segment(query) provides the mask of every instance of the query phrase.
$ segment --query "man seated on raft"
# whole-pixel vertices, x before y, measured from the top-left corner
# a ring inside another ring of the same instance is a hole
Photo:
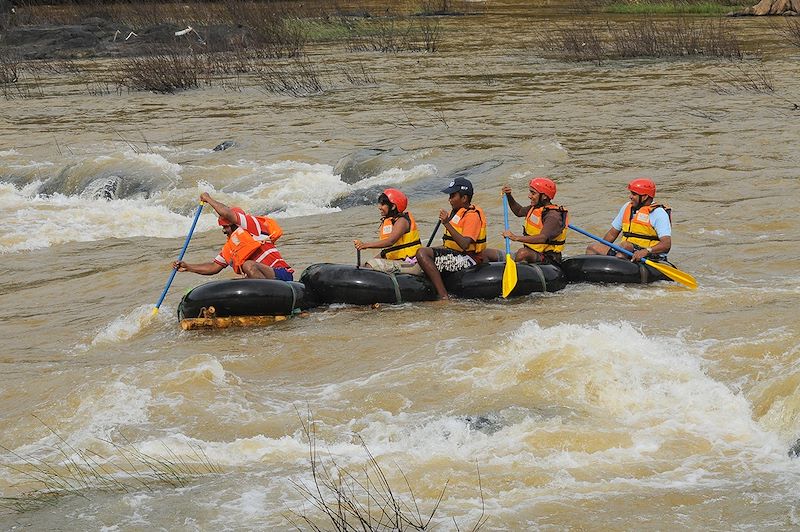
[[[417,262],[434,286],[440,299],[445,300],[449,299],[440,271],[453,272],[468,268],[486,260],[482,253],[486,248],[486,218],[481,208],[472,204],[473,186],[468,179],[457,177],[441,192],[449,194],[449,201],[452,211],[440,210],[439,219],[444,226],[443,247],[421,247],[416,254]]]
[[[623,205],[613,221],[612,226],[602,239],[612,243],[620,234],[624,235],[619,246],[633,252],[630,261],[637,262],[644,258],[654,260],[666,261],[667,255],[671,248],[671,209],[665,204],[655,204],[656,185],[652,180],[643,178],[633,180],[628,184],[629,202]],[[600,243],[593,243],[587,247],[586,254],[594,254],[615,256],[621,258],[628,258],[623,254],[617,252],[608,246]]]
[[[365,262],[365,266],[380,271],[391,273],[408,273],[416,275],[423,274],[414,257],[421,244],[420,238],[416,223],[410,212],[406,211],[408,204],[408,199],[400,190],[392,188],[386,188],[378,199],[378,208],[381,215],[381,225],[378,231],[378,240],[370,242],[364,242],[360,240],[353,240],[356,250],[375,248],[382,249],[379,255]]]
[[[547,177],[536,177],[529,182],[529,194],[530,205],[524,206],[515,201],[512,195],[512,189],[507,185],[502,187],[502,193],[507,196],[509,208],[518,217],[526,217],[522,235],[517,235],[509,230],[502,231],[502,237],[524,244],[515,254],[514,260],[518,262],[560,264],[568,230],[568,215],[567,210],[550,202],[556,196],[556,184]],[[487,250],[485,255],[493,261],[502,261],[504,254],[499,250]]]
[[[212,275],[218,273],[228,266],[232,266],[235,272],[251,279],[276,279],[284,281],[292,281],[294,271],[282,257],[274,244],[283,233],[276,221],[266,216],[256,216],[245,213],[241,208],[228,206],[213,199],[209,194],[204,192],[200,197],[200,201],[210,204],[219,215],[218,222],[228,239],[219,254],[212,262],[192,264],[181,261],[175,261],[172,266],[179,272],[187,271],[204,275]]]

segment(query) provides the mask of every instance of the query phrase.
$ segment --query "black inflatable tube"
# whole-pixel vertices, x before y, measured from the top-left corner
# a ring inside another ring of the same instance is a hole
[[[657,270],[640,262],[634,263],[627,259],[603,255],[579,255],[564,259],[561,265],[567,280],[571,283],[588,282],[594,283],[637,284],[644,284],[670,279]]]
[[[477,265],[477,266],[456,272],[443,274],[443,278],[447,291],[461,298],[480,299],[490,299],[502,296],[502,281],[506,262],[491,262]],[[520,262],[516,264],[517,276],[517,284],[508,297],[524,296],[536,292],[554,292],[565,288],[566,280],[560,268],[550,264],[532,264]]]
[[[378,303],[397,303],[435,300],[437,296],[434,288],[427,278],[408,274],[393,275],[350,265],[320,263],[309,266],[304,272],[300,280],[313,295],[314,299],[322,304],[343,303],[358,305],[368,305]],[[498,262],[482,264],[459,272],[442,274],[448,292],[460,298],[493,299],[501,296],[503,275],[505,263]],[[520,262],[517,266],[518,283],[510,296],[521,296],[536,292],[552,292],[562,289],[566,283],[562,272],[558,267],[551,265],[535,265]]]
[[[396,304],[405,302],[426,301],[435,300],[437,296],[431,284],[426,278],[408,274],[392,275],[367,268],[357,268],[351,265],[319,263],[309,266],[303,273],[300,280],[313,295],[314,299],[321,304],[340,303],[359,305],[369,305],[377,303],[385,303]]]
[[[305,286],[300,283],[261,279],[236,279],[210,282],[194,288],[184,296],[178,307],[178,320],[200,317],[202,309],[214,306],[216,317],[243,316],[290,316],[293,312],[314,306],[314,302],[308,298]]]

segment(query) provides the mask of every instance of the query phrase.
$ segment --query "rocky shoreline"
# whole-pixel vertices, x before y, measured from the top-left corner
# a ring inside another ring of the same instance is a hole
[[[195,46],[208,51],[226,49],[231,40],[244,33],[243,28],[219,26],[197,29],[190,27],[178,27],[173,24],[160,24],[136,30],[123,24],[114,23],[99,17],[90,17],[78,24],[70,25],[36,25],[11,27],[0,34],[0,45],[16,57],[25,60],[50,59],[76,59],[94,57],[130,57],[178,46]]]
[[[42,24],[30,25],[14,23],[14,6],[10,0],[0,0],[0,53],[21,60],[39,60],[117,57],[131,57],[188,46],[199,51],[209,52],[229,50],[247,40],[248,30],[241,25],[221,25],[198,28],[182,27],[167,23],[152,25],[145,28],[135,28],[96,16],[88,17],[77,24],[63,25]],[[727,16],[797,15],[800,11],[800,0],[761,0],[758,4]]]

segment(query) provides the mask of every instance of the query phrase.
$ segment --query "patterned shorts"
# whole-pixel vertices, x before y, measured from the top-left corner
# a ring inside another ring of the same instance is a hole
[[[468,255],[444,248],[434,248],[434,262],[437,269],[441,272],[454,272],[469,268],[476,265],[476,261]]]

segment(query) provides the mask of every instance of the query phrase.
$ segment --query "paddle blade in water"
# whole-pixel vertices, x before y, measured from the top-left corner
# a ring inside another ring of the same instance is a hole
[[[506,263],[503,275],[502,284],[502,297],[506,299],[513,290],[517,283],[517,269],[516,264],[508,253],[506,256]]]
[[[665,264],[660,263],[648,260],[644,260],[646,264],[654,268],[671,279],[691,289],[696,289],[698,286],[697,282],[694,277],[687,273]]]

